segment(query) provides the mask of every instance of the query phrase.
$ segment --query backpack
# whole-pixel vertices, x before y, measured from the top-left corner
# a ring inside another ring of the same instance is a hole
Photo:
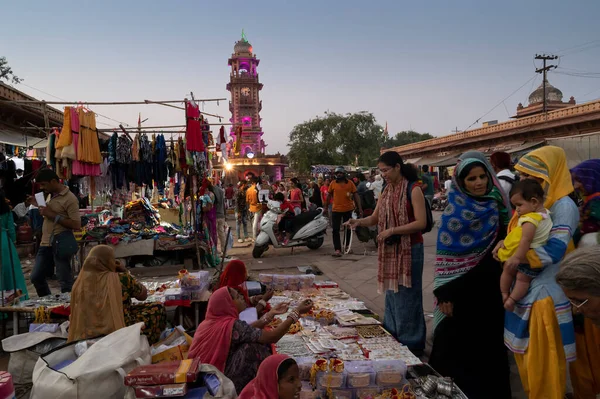
[[[376,202],[374,194],[374,191],[370,190],[367,190],[367,191],[359,193],[359,197],[361,202],[361,206],[363,210],[365,210],[369,209],[374,210],[376,206]]]
[[[431,205],[427,199],[425,197],[426,217],[426,225],[425,227],[422,231],[422,233],[426,233],[430,232],[433,228],[434,224],[433,213],[432,215]],[[414,182],[413,182],[409,184],[408,189],[408,200],[411,204],[411,208],[412,206],[412,202],[411,197],[412,191],[414,184]]]

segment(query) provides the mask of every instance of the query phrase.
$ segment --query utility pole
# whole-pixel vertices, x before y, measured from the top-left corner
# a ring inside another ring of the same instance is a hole
[[[455,129],[450,132],[457,134],[456,133],[462,132],[460,129],[459,131],[457,126]]]
[[[547,82],[547,71],[548,71],[557,67],[557,65],[546,65],[548,60],[554,60],[558,59],[558,56],[552,55],[541,54],[536,54],[535,59],[543,61],[543,68],[536,69],[536,73],[543,73],[543,113],[546,114],[547,110],[546,90]]]

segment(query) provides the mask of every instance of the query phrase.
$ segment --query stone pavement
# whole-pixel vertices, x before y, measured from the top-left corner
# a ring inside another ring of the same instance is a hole
[[[367,307],[379,315],[383,319],[385,303],[385,294],[377,293],[377,274],[378,270],[377,251],[372,241],[366,245],[354,238],[352,245],[352,254],[337,258],[332,257],[333,249],[331,232],[329,228],[323,247],[318,250],[311,250],[301,247],[290,249],[275,249],[271,247],[260,259],[252,258],[253,243],[248,242],[241,244],[237,242],[237,235],[234,241],[234,248],[228,251],[228,255],[244,261],[252,277],[257,278],[259,273],[275,273],[290,274],[299,273],[297,266],[317,266],[324,274],[317,278],[335,281],[339,287],[355,298],[364,301]],[[433,285],[437,231],[436,226],[431,232],[424,235],[423,301],[427,328],[427,345],[423,361],[427,360],[432,346],[433,319],[432,315],[434,307]],[[513,389],[513,398],[525,398],[516,367],[513,360],[511,367],[512,371],[511,382]],[[438,222],[441,216],[441,212],[434,212],[434,219]],[[235,226],[230,216],[229,223],[232,227],[232,231],[235,235]]]

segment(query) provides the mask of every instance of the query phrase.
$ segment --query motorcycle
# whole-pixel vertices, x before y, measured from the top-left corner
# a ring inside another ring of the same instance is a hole
[[[286,243],[282,242],[279,238],[274,229],[277,224],[278,217],[281,213],[279,201],[270,201],[268,205],[268,211],[264,214],[260,223],[260,232],[256,239],[252,254],[254,258],[260,258],[265,251],[267,251],[270,245],[276,248],[284,248],[300,246],[305,246],[312,250],[316,250],[322,246],[324,242],[324,238],[328,224],[328,219],[323,214],[323,208],[318,208],[317,210],[305,212],[294,217],[292,221],[291,239]]]

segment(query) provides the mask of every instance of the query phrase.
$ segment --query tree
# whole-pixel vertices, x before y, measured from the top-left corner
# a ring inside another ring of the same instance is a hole
[[[12,81],[12,83],[16,84],[20,83],[24,79],[21,79],[15,75],[14,74],[12,70],[8,64],[6,57],[0,57],[0,81],[2,80],[6,80],[7,82]]]
[[[389,148],[401,146],[435,138],[431,134],[427,133],[419,133],[410,129],[409,131],[403,131],[398,133],[394,136],[386,139],[384,147]]]
[[[373,114],[366,112],[361,112],[345,115],[326,112],[325,116],[316,118],[295,126],[289,136],[290,141],[288,157],[293,167],[299,171],[309,171],[311,165],[323,164],[332,165],[354,165],[358,159],[358,165],[374,165],[375,161],[379,155],[381,146],[386,140],[382,126],[378,125]]]

